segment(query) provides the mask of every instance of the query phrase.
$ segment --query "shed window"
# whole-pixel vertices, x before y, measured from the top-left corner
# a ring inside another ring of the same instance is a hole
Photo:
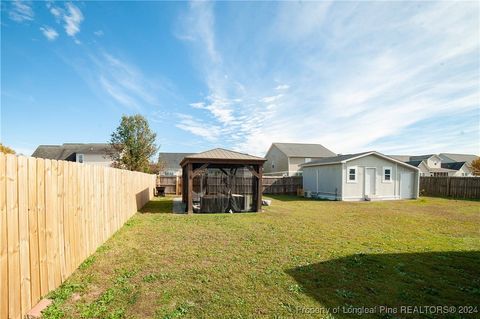
[[[305,163],[311,162],[311,158],[305,158]]]
[[[348,182],[355,182],[357,181],[356,176],[357,178],[357,168],[355,167],[348,167],[347,172],[348,172],[347,181]]]
[[[383,175],[383,182],[391,182],[392,168],[390,167],[384,167],[383,170],[384,174]]]
[[[78,157],[77,162],[79,163],[83,163],[84,161],[84,154],[78,154]]]
[[[275,168],[275,164],[272,160],[271,167],[272,169]]]

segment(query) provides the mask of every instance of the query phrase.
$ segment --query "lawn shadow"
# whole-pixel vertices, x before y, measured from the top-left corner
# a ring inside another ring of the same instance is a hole
[[[140,213],[162,214],[171,214],[172,212],[172,201],[171,199],[167,199],[163,198],[165,199],[160,199],[152,200],[145,205],[140,211]]]
[[[359,318],[358,314],[348,313],[347,309],[351,311],[360,307],[375,309],[376,313],[372,315],[364,315],[360,317],[389,318],[448,317],[453,318],[478,317],[480,312],[480,251],[468,251],[466,252],[442,252],[391,254],[359,254],[308,265],[287,270],[286,272],[298,282],[300,291],[312,297],[327,309],[341,308],[338,313],[334,314],[334,318]],[[477,312],[470,314],[429,314],[409,314],[401,313],[401,306],[429,306],[427,305],[456,306],[464,305],[477,306]],[[385,309],[381,311],[380,306],[387,306],[397,310],[397,314],[387,314]]]

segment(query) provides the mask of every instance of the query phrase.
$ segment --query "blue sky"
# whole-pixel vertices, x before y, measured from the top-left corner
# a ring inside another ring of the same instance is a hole
[[[123,114],[141,113],[146,116],[158,136],[158,143],[164,152],[194,152],[216,147],[225,147],[262,156],[272,142],[295,142],[320,143],[338,153],[375,150],[389,154],[417,154],[447,152],[480,154],[480,47],[479,2],[200,2],[1,2],[1,142],[28,156],[40,144],[60,144],[66,142],[106,142]]]

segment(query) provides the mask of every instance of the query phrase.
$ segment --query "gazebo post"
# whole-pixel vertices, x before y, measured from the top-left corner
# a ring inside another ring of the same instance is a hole
[[[257,165],[258,175],[258,181],[257,186],[258,184],[257,191],[257,203],[256,212],[261,212],[262,208],[262,201],[263,179],[263,165]]]
[[[193,180],[192,163],[188,163],[187,166],[187,179],[188,187],[187,206],[187,212],[188,214],[192,214],[193,212]]]

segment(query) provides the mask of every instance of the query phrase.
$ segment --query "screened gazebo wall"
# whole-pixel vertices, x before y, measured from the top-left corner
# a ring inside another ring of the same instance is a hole
[[[253,160],[250,158],[246,160],[238,159],[221,159],[217,158],[211,159],[190,159],[186,157],[182,162],[183,177],[183,186],[182,199],[187,205],[187,212],[208,213],[222,213],[245,212],[260,211],[261,207],[261,191],[262,174],[264,159],[251,156]]]

